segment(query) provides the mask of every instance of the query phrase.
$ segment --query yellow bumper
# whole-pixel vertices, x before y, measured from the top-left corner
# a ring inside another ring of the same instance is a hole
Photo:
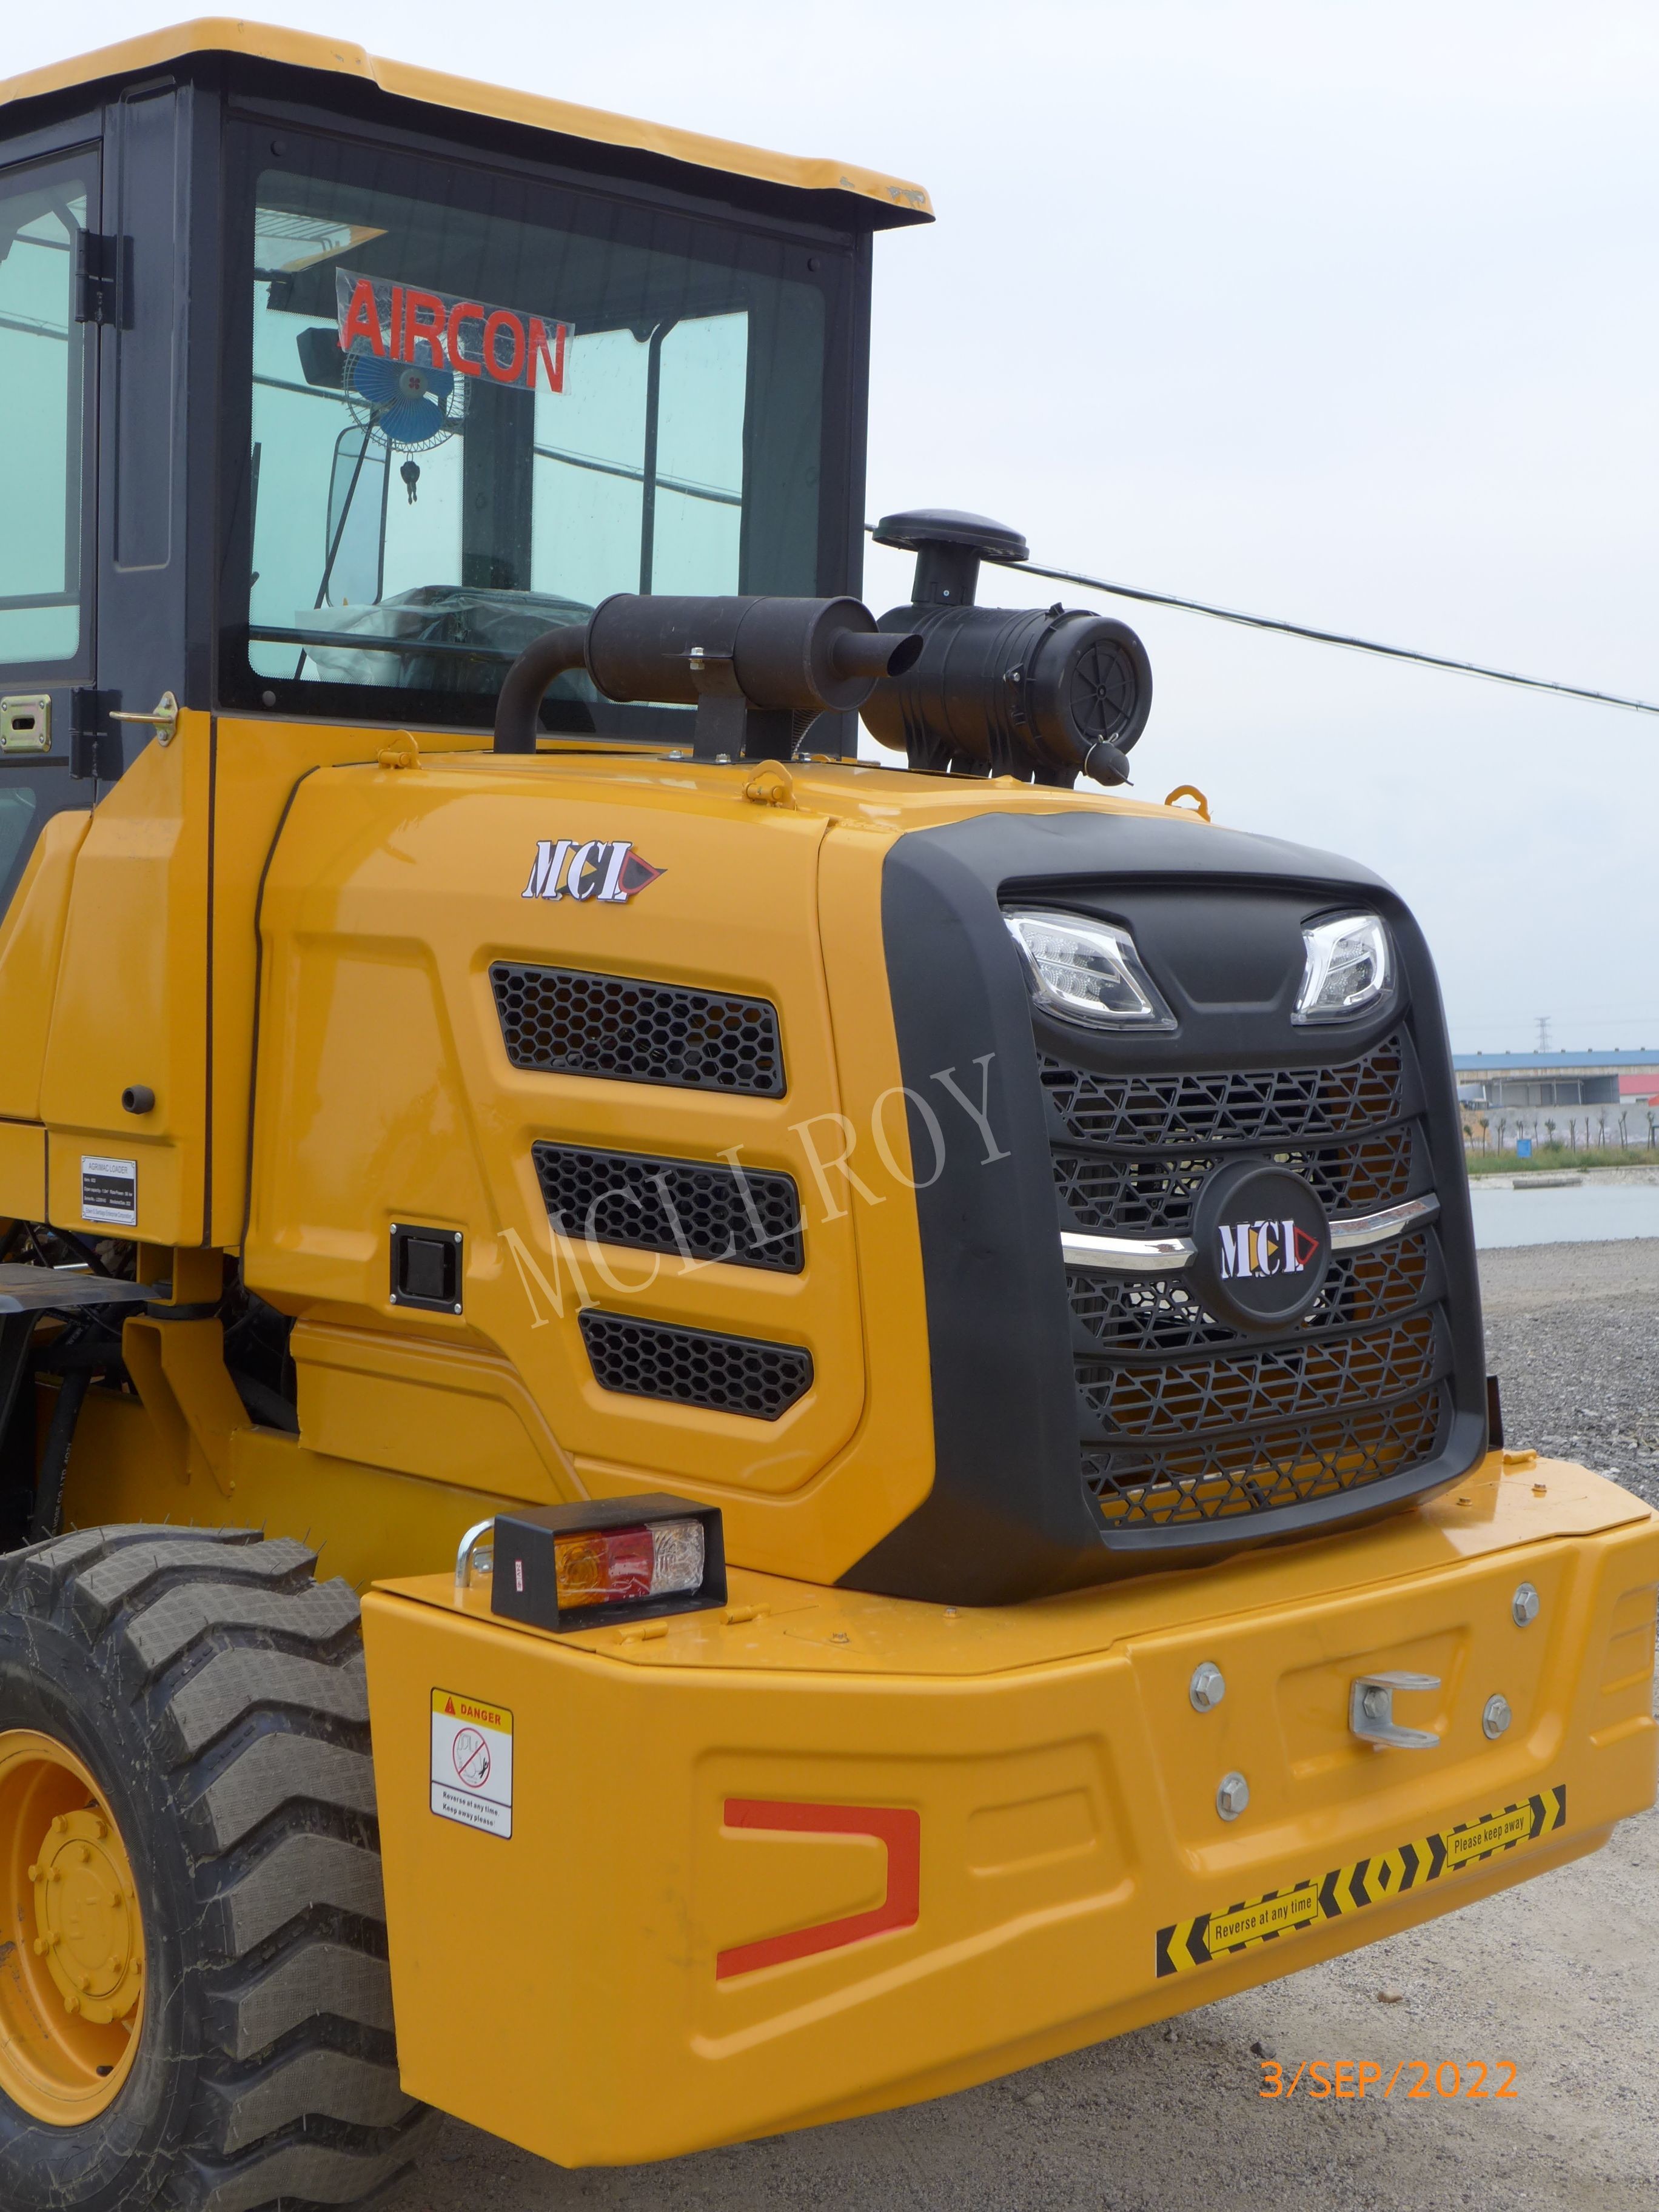
[[[427,1577],[372,1591],[364,1609],[399,2052],[409,2092],[563,2165],[634,2162],[908,2101],[1024,2066],[1355,1947],[1588,1850],[1654,1798],[1656,1735],[1650,1712],[1659,1517],[1584,1469],[1511,1454],[1431,1506],[1348,1535],[1015,1609],[953,1612],[736,1572],[726,1611],[559,1638],[495,1622],[484,1592]],[[1349,1729],[1351,1683],[1379,1670],[1437,1675],[1440,1689],[1398,1695],[1398,1717],[1438,1737],[1436,1750],[1376,1750]],[[1221,1704],[1197,1712],[1188,1684],[1206,1660],[1225,1678]],[[1246,1810],[1224,1821],[1215,1793],[1228,1773],[1247,1779]],[[1538,1618],[1518,1626],[1512,1601],[1522,1580],[1540,1594]],[[1481,1719],[1495,1693],[1514,1717],[1494,1741]]]

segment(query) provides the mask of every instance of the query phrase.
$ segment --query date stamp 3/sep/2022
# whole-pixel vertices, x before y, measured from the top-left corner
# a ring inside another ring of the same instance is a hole
[[[1364,2099],[1368,2094],[1409,2100],[1516,2100],[1517,2068],[1514,2061],[1404,2059],[1393,2063],[1352,2059],[1303,2060],[1292,2067],[1272,2058],[1261,2061],[1261,2082],[1257,2095],[1267,2100],[1287,2099],[1297,2094],[1310,2099]]]

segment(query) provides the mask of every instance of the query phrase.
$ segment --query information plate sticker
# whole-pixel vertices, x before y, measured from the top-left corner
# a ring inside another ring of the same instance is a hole
[[[81,1216],[83,1220],[130,1227],[137,1226],[137,1160],[83,1155],[81,1159]]]
[[[432,1694],[431,1810],[436,1815],[499,1837],[511,1838],[513,1829],[513,1716],[507,1709],[454,1692],[437,1688]]]

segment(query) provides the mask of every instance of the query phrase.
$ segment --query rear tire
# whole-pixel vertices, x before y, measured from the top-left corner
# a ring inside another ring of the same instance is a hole
[[[143,1999],[118,2094],[91,2118],[6,2094],[6,2055],[0,2050],[0,2204],[12,2212],[255,2212],[272,2206],[348,2205],[384,2186],[422,2150],[436,2117],[402,2094],[396,2063],[357,1600],[344,1583],[313,1581],[314,1556],[298,1543],[241,1532],[132,1527],[76,1533],[0,1559],[0,1771],[44,1737],[96,1786],[78,1820],[110,1823],[130,1869],[143,1925]],[[0,1794],[0,2011],[47,2039],[63,2035],[54,2005],[40,2003],[38,1873],[40,1791]]]

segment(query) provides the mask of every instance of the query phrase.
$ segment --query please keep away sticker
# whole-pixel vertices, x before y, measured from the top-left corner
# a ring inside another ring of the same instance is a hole
[[[513,1717],[510,1711],[453,1692],[436,1688],[432,1694],[431,1811],[438,1816],[502,1838],[511,1838],[513,1826]]]

